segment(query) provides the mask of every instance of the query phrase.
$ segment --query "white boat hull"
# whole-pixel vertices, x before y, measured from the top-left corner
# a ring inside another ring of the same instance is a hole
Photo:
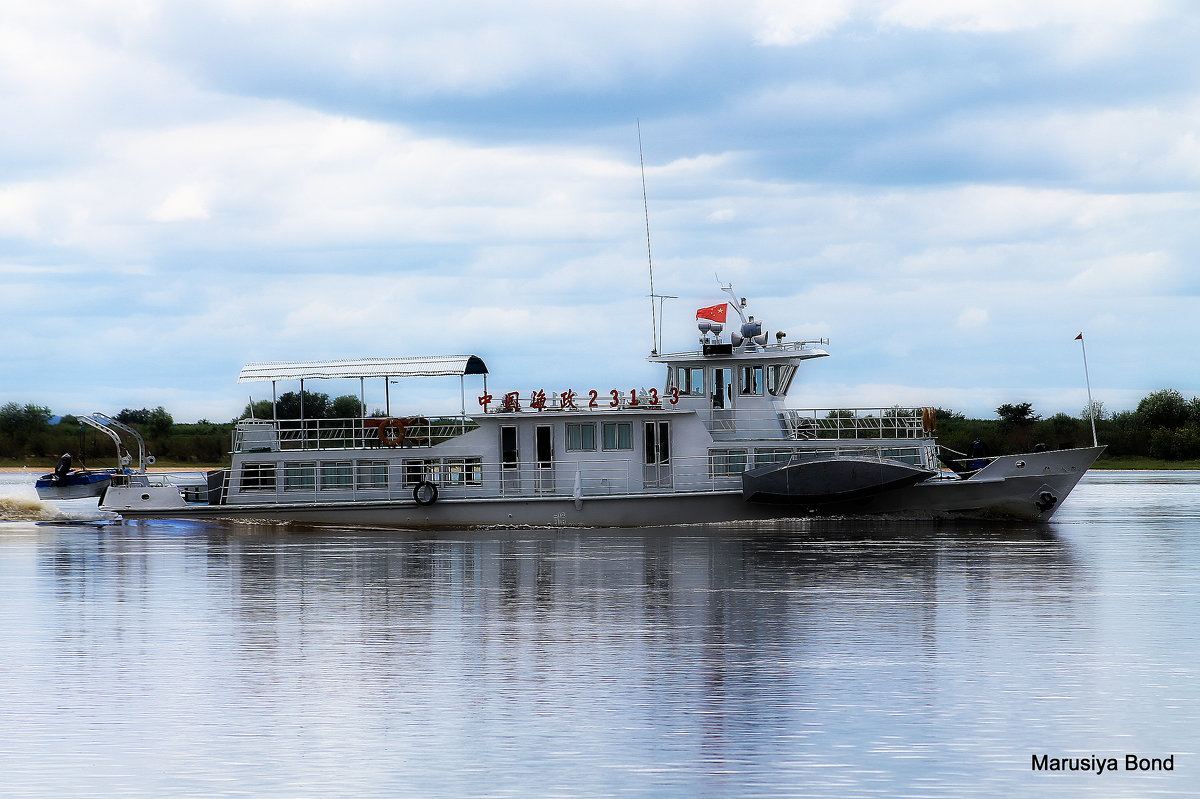
[[[237,504],[233,505],[187,504],[174,487],[110,487],[101,505],[129,519],[172,518],[248,519],[318,524],[341,524],[418,529],[452,529],[518,526],[611,527],[742,522],[813,515],[881,515],[906,518],[932,518],[954,516],[1048,521],[1104,448],[1097,447],[999,457],[970,479],[935,479],[845,502],[814,505],[765,505],[745,502],[740,489],[686,493],[649,493],[575,498],[568,496],[441,499],[429,506],[410,500]]]

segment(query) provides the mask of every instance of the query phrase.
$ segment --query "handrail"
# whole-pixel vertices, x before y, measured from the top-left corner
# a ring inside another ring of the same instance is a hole
[[[232,450],[237,453],[286,450],[316,451],[333,450],[353,450],[402,447],[407,448],[431,447],[467,432],[478,425],[467,417],[415,417],[370,418],[359,417],[326,419],[240,420],[233,432]],[[380,432],[385,425],[395,432],[389,434]]]
[[[443,498],[486,499],[518,496],[575,498],[578,478],[580,499],[626,494],[673,494],[701,491],[740,491],[742,470],[798,459],[843,455],[899,460],[933,470],[937,469],[933,444],[897,442],[893,444],[859,442],[818,448],[800,445],[745,447],[714,447],[702,456],[673,456],[667,463],[646,465],[637,454],[621,459],[600,458],[580,461],[525,462],[510,464],[457,455],[439,456],[435,450],[415,448],[403,462],[365,457],[305,462],[246,461],[235,481],[229,469],[222,470],[218,482],[209,481],[206,497],[222,496],[229,502],[229,491],[237,490],[234,503],[284,503],[410,500],[416,483],[424,479],[436,484]],[[192,500],[201,495],[201,488],[193,489]]]

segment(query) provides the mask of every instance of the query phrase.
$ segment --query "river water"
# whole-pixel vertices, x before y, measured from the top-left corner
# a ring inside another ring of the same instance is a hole
[[[0,475],[0,795],[7,797],[830,797],[1191,796],[1200,777],[1200,473],[1091,473],[1048,525],[821,520],[746,527],[420,534],[375,530],[164,521],[120,524],[85,503],[67,503],[65,515],[39,505],[26,475]],[[1118,771],[1070,771],[1065,764],[1093,757],[1119,759]],[[1164,766],[1154,771],[1124,769],[1129,753]],[[1040,756],[1064,760],[1064,771],[1034,769]]]

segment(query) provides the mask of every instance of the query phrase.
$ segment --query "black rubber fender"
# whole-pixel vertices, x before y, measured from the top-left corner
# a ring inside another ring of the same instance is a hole
[[[413,490],[413,498],[418,505],[427,506],[434,504],[437,500],[438,496],[438,491],[437,487],[434,483],[424,480],[416,484]]]

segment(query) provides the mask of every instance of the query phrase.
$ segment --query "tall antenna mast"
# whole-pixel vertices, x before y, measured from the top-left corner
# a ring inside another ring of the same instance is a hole
[[[652,338],[653,345],[651,355],[657,355],[659,347],[654,304],[655,294],[653,280],[653,269],[650,238],[650,230],[648,214],[648,203],[645,177],[644,160],[640,127],[640,118],[638,118],[637,125],[639,148],[639,158],[643,188],[643,194],[648,256],[651,308]]]

